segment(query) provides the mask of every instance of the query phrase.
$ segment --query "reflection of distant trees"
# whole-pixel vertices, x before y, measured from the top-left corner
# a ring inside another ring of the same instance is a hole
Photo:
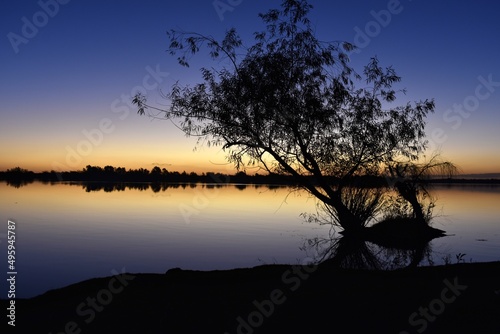
[[[34,182],[34,180],[21,180],[11,179],[13,180],[8,180],[7,179],[6,184],[15,188],[19,188],[26,185]]]
[[[151,190],[156,193],[160,192],[162,188],[161,184],[157,182],[150,184]]]
[[[16,168],[9,169],[3,172],[0,172],[0,180],[6,180],[7,185],[17,188],[19,188],[23,186],[33,182],[35,179],[35,173],[19,167],[14,167]]]
[[[145,187],[150,188],[155,192],[167,190],[165,183],[177,184],[177,187],[194,187],[198,184],[202,184],[209,189],[219,187],[230,183],[237,184],[238,189],[243,190],[247,185],[252,184],[257,188],[262,185],[270,189],[277,189],[284,186],[296,186],[297,182],[293,177],[273,174],[265,175],[255,174],[250,176],[244,172],[239,172],[233,175],[209,172],[200,174],[172,171],[156,166],[149,170],[144,168],[134,169],[128,169],[108,165],[103,167],[88,165],[80,171],[66,171],[62,172],[48,171],[37,173],[18,167],[4,171],[0,171],[0,181],[7,181],[8,185],[19,188],[36,180],[44,183],[77,182],[86,182],[85,189],[92,191],[96,190],[115,191],[120,191],[125,189],[124,183],[151,183],[155,185]],[[352,177],[351,184],[357,187],[365,188],[383,187],[387,185],[387,179],[368,176]],[[476,180],[448,179],[444,180],[434,179],[426,182],[439,183],[446,182],[450,183],[499,184],[500,180]],[[144,190],[144,186],[125,186],[133,189]],[[335,183],[339,181],[333,178],[328,182]],[[96,184],[100,182],[107,186]],[[91,186],[90,182],[97,182]]]
[[[152,183],[124,183],[102,182],[87,182],[83,181],[76,184],[83,186],[82,187],[86,192],[99,191],[103,190],[104,192],[123,191],[127,189],[132,190],[132,189],[137,190],[143,191],[147,190],[151,188],[155,192],[159,192],[162,188],[162,184]]]
[[[180,188],[184,189],[188,188],[192,189],[198,187],[209,189],[217,189],[225,187],[233,187],[240,190],[245,190],[248,186],[239,184],[216,184],[178,183],[156,182],[96,182],[94,181],[90,182],[83,181],[79,182],[63,182],[64,184],[81,186],[86,192],[102,191],[106,192],[130,190],[137,190],[142,191],[151,190],[155,193],[164,192],[170,189],[176,189]],[[259,187],[265,187],[270,190],[276,189],[276,185],[259,185]],[[61,184],[58,182],[53,182],[49,184]],[[44,182],[48,184],[50,182]]]

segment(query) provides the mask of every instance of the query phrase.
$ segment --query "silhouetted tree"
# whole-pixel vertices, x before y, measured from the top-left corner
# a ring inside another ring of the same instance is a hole
[[[427,100],[395,107],[396,91],[392,86],[401,79],[391,67],[383,68],[376,58],[371,59],[360,76],[349,66],[347,53],[356,47],[346,42],[322,42],[316,36],[307,15],[312,6],[302,0],[284,0],[281,10],[272,10],[260,16],[266,26],[265,31],[255,33],[255,43],[249,48],[243,47],[242,41],[234,29],[227,31],[223,40],[219,41],[212,37],[196,33],[173,30],[169,32],[171,55],[179,54],[178,61],[182,66],[189,66],[190,57],[206,47],[214,60],[225,60],[228,66],[216,69],[202,68],[203,82],[192,87],[175,84],[167,96],[171,106],[166,110],[149,105],[144,95],[137,94],[132,102],[137,105],[139,114],[164,113],[165,118],[178,121],[178,125],[187,135],[200,137],[201,143],[223,146],[229,160],[239,169],[249,165],[257,165],[272,174],[293,175],[301,185],[320,200],[334,209],[344,230],[359,230],[365,223],[351,211],[341,198],[351,177],[365,174],[380,175],[382,165],[390,163],[400,157],[405,157],[412,161],[418,158],[425,148],[424,118],[434,109],[434,101]],[[365,83],[361,89],[356,87],[363,78]],[[329,182],[333,176],[340,182]]]
[[[418,223],[423,224],[427,224],[431,216],[431,213],[434,206],[434,202],[428,190],[428,182],[431,176],[450,177],[458,173],[458,168],[451,162],[442,160],[438,153],[434,153],[427,162],[401,161],[393,161],[387,165],[387,171],[392,181],[390,185],[397,191],[400,197],[410,204],[411,208],[411,213],[401,202],[397,203],[398,216],[411,216]]]
[[[151,170],[151,174],[157,175],[161,175],[162,171],[160,168],[161,167],[156,166]]]
[[[150,178],[151,176],[152,181],[161,181],[162,175],[162,171],[160,167],[156,166],[151,170],[150,174]]]
[[[108,165],[104,167],[104,172],[109,174],[113,174],[115,172],[115,168],[112,166]]]

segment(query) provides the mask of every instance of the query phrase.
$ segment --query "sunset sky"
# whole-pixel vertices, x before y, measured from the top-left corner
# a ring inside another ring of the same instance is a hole
[[[168,121],[151,119],[137,114],[130,102],[134,93],[144,89],[151,103],[161,106],[169,103],[161,95],[161,91],[168,91],[173,83],[194,84],[201,80],[199,68],[221,65],[202,55],[194,58],[189,69],[179,66],[175,58],[166,53],[168,42],[165,32],[172,28],[204,33],[221,39],[228,28],[235,27],[247,45],[253,45],[252,33],[264,28],[257,14],[272,8],[279,8],[281,1],[222,0],[144,1],[23,0],[19,1],[4,1],[1,6],[0,83],[0,171],[17,166],[36,171],[51,170],[79,170],[88,165],[110,165],[128,168],[151,168],[156,165],[172,170],[233,172],[219,148],[201,148],[193,152],[196,139],[187,137]],[[454,162],[466,173],[500,173],[500,55],[498,7],[493,1],[440,1],[424,0],[330,1],[310,0],[313,7],[310,17],[319,39],[327,41],[347,41],[359,45],[359,52],[350,55],[352,64],[359,72],[371,57],[377,56],[383,66],[392,65],[402,78],[401,86],[409,91],[397,100],[400,104],[433,97],[436,103],[435,113],[428,118],[427,132],[432,149],[439,148],[445,158]]]

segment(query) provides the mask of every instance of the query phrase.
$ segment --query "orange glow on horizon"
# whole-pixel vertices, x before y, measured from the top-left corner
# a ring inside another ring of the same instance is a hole
[[[19,167],[36,172],[51,171],[78,171],[89,165],[103,167],[107,165],[129,169],[145,168],[149,170],[156,166],[172,172],[194,172],[198,174],[210,172],[218,172],[226,174],[233,174],[237,172],[234,166],[227,162],[225,154],[220,147],[202,147],[197,150],[193,150],[194,146],[192,140],[182,141],[175,139],[171,141],[179,144],[163,143],[155,143],[147,146],[131,142],[121,143],[125,145],[117,145],[113,143],[94,148],[88,156],[76,157],[67,153],[64,146],[59,145],[44,148],[39,145],[34,148],[22,144],[22,149],[14,145],[2,147],[0,153],[3,158],[0,162],[0,172],[11,168]],[[485,160],[485,155],[479,149],[474,152],[464,152],[458,149],[450,149],[443,153],[442,159],[453,162],[459,169],[461,174],[475,174],[500,173],[500,155],[490,155]],[[248,168],[247,173],[252,175],[257,172],[263,173],[256,168]]]

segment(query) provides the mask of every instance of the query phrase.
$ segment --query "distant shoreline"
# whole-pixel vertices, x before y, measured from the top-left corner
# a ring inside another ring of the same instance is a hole
[[[126,170],[125,168],[108,166],[104,167],[87,166],[83,171],[54,172],[34,172],[18,167],[4,171],[0,171],[0,181],[5,181],[12,186],[28,184],[35,181],[46,182],[85,182],[114,184],[121,183],[160,183],[183,184],[233,184],[248,185],[255,184],[262,185],[266,184],[271,185],[298,186],[299,182],[292,176],[272,174],[263,175],[259,174],[249,175],[244,172],[239,172],[233,175],[211,172],[199,174],[192,172],[188,173],[171,172],[163,168],[155,167],[150,171],[146,169]],[[500,185],[500,178],[490,178],[486,176],[495,176],[500,174],[489,173],[491,174],[465,174],[450,178],[433,178],[423,181],[432,184],[468,184],[491,185]],[[349,181],[351,185],[361,187],[386,187],[391,180],[383,177],[375,176],[356,176]],[[333,184],[337,183],[338,179],[332,177],[328,180]],[[467,178],[463,176],[481,176],[478,178]],[[314,183],[314,177],[309,180]]]

